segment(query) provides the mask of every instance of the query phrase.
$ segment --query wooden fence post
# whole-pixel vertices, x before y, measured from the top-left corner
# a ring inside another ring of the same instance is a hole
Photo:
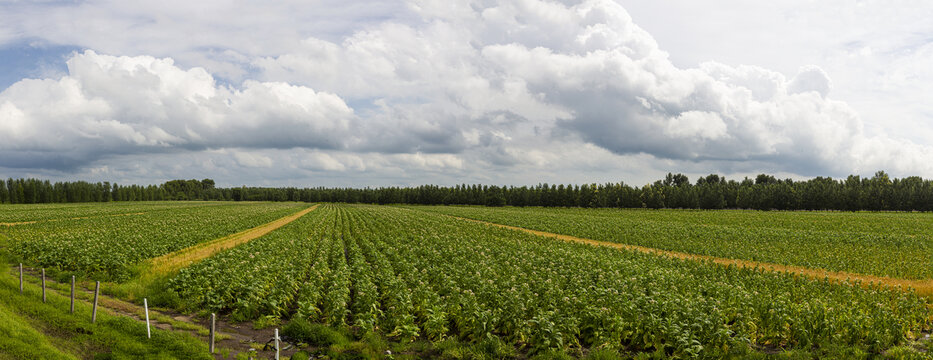
[[[150,322],[149,317],[147,298],[144,298],[144,303],[145,315],[147,334],[147,338],[151,338]]]
[[[75,308],[75,277],[76,276],[72,275],[71,280],[71,297],[70,310],[71,314],[74,314]]]
[[[95,323],[96,322],[96,318],[97,312],[98,302],[100,286],[100,281],[96,281],[94,300],[92,311],[91,323]]]
[[[215,313],[211,313],[210,327],[209,338],[209,349],[211,354],[213,354],[215,350],[215,345],[216,323],[216,315]]]
[[[47,302],[46,289],[46,275],[44,267],[42,270],[42,299],[43,303]]]
[[[279,336],[279,332],[277,327],[274,332],[274,338],[275,348],[276,352],[275,357],[276,360],[280,360],[280,351]]]

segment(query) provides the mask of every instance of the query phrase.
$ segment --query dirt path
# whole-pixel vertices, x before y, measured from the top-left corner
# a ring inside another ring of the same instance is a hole
[[[33,221],[15,222],[0,222],[0,226],[15,226],[20,225],[33,224],[41,222],[51,222],[73,220],[88,219],[94,217],[112,217],[125,216],[142,215],[147,213],[145,212],[138,212],[134,213],[114,214],[94,216],[76,217],[61,219],[37,220]]]
[[[445,215],[451,218],[529,233],[540,236],[556,238],[565,241],[641,252],[681,259],[707,261],[723,265],[729,265],[744,268],[759,268],[773,272],[786,272],[818,279],[827,278],[831,280],[840,282],[849,281],[861,281],[862,286],[868,286],[872,283],[880,283],[895,287],[912,288],[919,294],[929,297],[933,297],[933,279],[925,280],[916,280],[900,279],[820,269],[744,260],[724,258],[651,248],[642,246],[601,241],[547,232],[449,215]]]
[[[155,275],[166,274],[185,267],[193,263],[211,256],[223,250],[231,248],[258,238],[291,222],[316,209],[319,204],[305,209],[294,214],[279,219],[241,232],[203,243],[155,258],[151,260],[150,274]]]

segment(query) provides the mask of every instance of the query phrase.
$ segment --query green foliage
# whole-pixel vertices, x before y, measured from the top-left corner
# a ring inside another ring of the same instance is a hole
[[[911,293],[880,287],[864,288],[748,269],[739,269],[571,243],[455,219],[434,212],[456,215],[593,238],[693,251],[747,251],[758,260],[771,256],[814,264],[873,268],[878,254],[923,260],[931,237],[924,232],[933,220],[928,214],[871,214],[597,210],[438,207],[415,210],[397,207],[325,205],[280,229],[185,268],[153,287],[164,290],[166,300],[190,310],[226,313],[236,320],[289,319],[281,334],[318,346],[332,357],[380,358],[387,349],[402,358],[404,349],[423,348],[429,341],[437,347],[418,354],[448,358],[581,357],[604,358],[618,355],[648,358],[683,358],[764,357],[757,349],[781,350],[783,357],[876,357],[886,354],[909,354],[912,337],[933,329],[933,308],[930,301]],[[84,211],[97,214],[89,218],[5,227],[14,251],[33,241],[72,247],[76,255],[86,254],[65,239],[83,239],[84,244],[113,241],[114,248],[157,254],[246,226],[294,210],[294,205],[216,205],[196,207],[137,208],[148,215],[113,217],[115,210],[43,209],[60,218]],[[86,359],[97,353],[138,358],[143,350],[176,356],[199,348],[160,332],[155,350],[134,342],[142,331],[136,322],[102,316],[94,328],[72,316],[55,317],[53,311],[41,321],[76,336],[70,351]],[[15,306],[19,315],[34,320],[47,305],[65,313],[67,305],[53,297],[51,304],[24,302]],[[883,272],[925,275],[923,265],[890,262]],[[0,303],[19,300],[13,279],[9,277]],[[860,258],[862,266],[842,259],[859,254],[868,243],[876,254]],[[107,229],[123,229],[110,240],[85,222]],[[142,259],[146,255],[117,250],[106,256]],[[97,336],[111,336],[126,344],[102,343]],[[40,261],[71,259],[61,255]],[[708,176],[705,183],[723,182]],[[22,234],[35,234],[30,242]]]
[[[159,203],[152,205],[113,206],[109,205],[78,206],[30,205],[27,220],[39,222],[3,228],[13,254],[31,265],[59,270],[72,271],[101,280],[125,281],[133,275],[133,267],[142,260],[158,256],[263,224],[296,211],[305,204],[254,203],[244,204],[199,202],[195,203]],[[0,217],[11,217],[6,207],[0,207]]]
[[[506,343],[496,336],[488,336],[473,347],[476,354],[481,354],[483,358],[492,359],[511,359],[517,357],[517,352],[514,346]]]
[[[325,281],[348,281],[346,276],[323,278],[318,272],[311,272],[317,262],[308,260],[327,259],[336,262],[345,260],[341,248],[332,243],[333,238],[324,232],[331,230],[325,225],[327,218],[321,214],[326,211],[320,208],[261,238],[219,253],[207,261],[203,261],[181,270],[167,284],[168,289],[179,295],[189,309],[206,309],[217,312],[232,311],[233,320],[242,321],[256,319],[264,315],[283,316],[296,304],[319,320],[326,315],[332,325],[343,324],[343,316],[349,296],[349,290],[344,286],[332,292],[324,292],[322,286]],[[302,307],[308,291],[314,290],[314,303],[326,295],[334,305],[331,309],[313,306],[313,310]],[[316,265],[320,268],[328,265]],[[332,247],[333,251],[325,252]]]
[[[436,206],[415,208],[421,210],[603,241],[697,254],[816,268],[909,279],[932,279],[933,273],[933,235],[927,229],[933,228],[933,215],[924,213],[773,212],[740,211],[736,210],[715,212],[671,210],[653,211],[608,209],[494,208]]]
[[[337,344],[345,344],[349,343],[347,337],[335,329],[319,324],[312,323],[304,319],[298,318],[292,320],[282,329],[281,334],[298,342],[302,342],[317,347],[326,347]]]
[[[122,202],[120,203],[92,204],[83,203],[71,204],[16,204],[0,206],[0,222],[58,221],[69,220],[80,220],[74,218],[117,216],[125,214],[176,209],[201,205],[206,203],[173,202],[156,202],[138,203]]]
[[[435,340],[442,355],[457,358],[511,357],[508,346],[531,356],[583,356],[583,349],[615,349],[662,358],[746,356],[761,346],[807,352],[814,348],[830,350],[837,354],[878,354],[907,341],[911,335],[930,330],[933,319],[929,301],[912,294],[885,288],[869,289],[747,269],[737,269],[625,251],[574,244],[397,207],[327,205],[266,236],[183,270],[171,282],[182,298],[195,306],[254,316],[291,314],[295,329],[348,329],[357,334],[377,334],[401,343]],[[367,355],[371,347],[356,348],[353,343],[331,348],[347,350],[346,356]]]
[[[215,182],[211,179],[205,179],[200,181],[191,179],[193,180],[173,180],[163,183],[160,187],[165,194],[165,200],[223,200],[221,193],[215,189]]]
[[[587,354],[585,358],[589,360],[608,360],[619,359],[621,356],[619,352],[615,350],[607,349],[596,349],[591,351]]]
[[[933,211],[933,181],[914,176],[896,179],[879,170],[872,178],[851,175],[844,180],[820,177],[802,181],[780,179],[762,173],[753,179],[731,180],[716,174],[698,178],[693,185],[685,175],[668,173],[665,178],[641,187],[620,183],[569,185],[540,184],[533,186],[458,185],[451,187],[424,185],[415,187],[347,188],[262,188],[256,187],[216,188],[213,180],[171,180],[159,186],[118,185],[105,182],[93,184],[81,181],[52,184],[38,179],[8,179],[5,184],[0,183],[0,203],[51,203],[174,200],[290,201],[386,204],[457,205],[640,208],[682,208],[705,209],[737,208],[762,210]]]
[[[4,183],[0,181],[0,203],[26,204],[47,203],[105,202],[116,201],[153,201],[164,200],[164,192],[161,187],[153,185],[145,186],[134,185],[126,186],[121,186],[107,182],[90,183],[83,181],[50,183],[50,181],[31,178],[27,179],[14,179],[10,178]]]
[[[933,211],[933,181],[916,177],[892,179],[882,171],[870,178],[853,175],[845,179],[818,177],[804,181],[782,180],[763,173],[754,179],[730,180],[715,174],[699,178],[693,185],[684,174],[668,174],[666,178],[641,187],[634,187],[624,183],[586,184],[568,185],[540,184],[532,186],[458,185],[451,187],[428,185],[413,187],[391,187],[356,189],[348,188],[281,189],[253,188],[233,189],[232,199],[265,200],[299,200],[309,202],[334,202],[384,204],[457,205],[576,207],[655,208],[682,208],[705,209],[736,208],[767,210],[812,210]]]
[[[279,325],[281,323],[281,319],[277,316],[273,315],[266,315],[260,317],[253,322],[253,328],[257,330],[260,329],[269,328],[273,326]]]

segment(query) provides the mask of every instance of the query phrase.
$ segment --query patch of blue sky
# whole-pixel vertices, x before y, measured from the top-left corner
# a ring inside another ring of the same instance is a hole
[[[6,89],[11,85],[23,79],[30,78],[44,78],[66,73],[67,69],[66,63],[67,59],[73,52],[82,51],[79,47],[63,45],[47,45],[36,42],[23,41],[18,43],[9,44],[0,48],[0,70],[0,89]]]
[[[358,115],[372,113],[377,111],[380,107],[374,103],[379,98],[345,98],[344,100],[349,107]]]

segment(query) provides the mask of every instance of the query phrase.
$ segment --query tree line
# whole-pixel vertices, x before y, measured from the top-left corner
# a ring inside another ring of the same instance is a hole
[[[882,170],[871,177],[850,176],[839,180],[827,177],[818,177],[806,180],[779,179],[763,173],[753,179],[731,180],[716,174],[700,177],[693,183],[686,175],[669,173],[666,177],[641,187],[620,183],[569,185],[544,183],[532,186],[461,185],[449,186],[424,185],[415,187],[344,188],[246,187],[216,188],[214,180],[174,180],[158,185],[139,186],[135,185],[122,186],[106,182],[90,183],[81,181],[52,183],[36,179],[8,179],[0,188],[0,203],[49,203],[178,200],[263,201],[339,202],[350,203],[448,205],[649,208],[718,209],[885,211],[933,211],[933,181],[918,177],[892,178]]]

